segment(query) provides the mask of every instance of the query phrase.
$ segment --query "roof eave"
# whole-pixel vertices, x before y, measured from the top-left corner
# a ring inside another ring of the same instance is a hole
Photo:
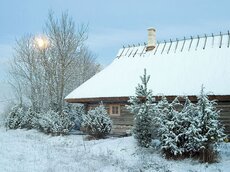
[[[129,99],[129,97],[98,97],[94,98],[69,98],[65,99],[66,102],[71,103],[89,103],[104,102],[127,102]]]
[[[71,103],[84,103],[82,104],[95,103],[101,102],[108,103],[123,102],[127,102],[129,99],[129,97],[98,97],[94,98],[69,98],[65,99],[66,102]],[[210,100],[217,100],[221,102],[230,102],[230,95],[208,95]],[[171,101],[175,99],[176,95],[170,95],[165,97],[169,100],[167,101]],[[189,95],[191,96],[188,96],[191,101],[197,101],[197,96],[193,95]],[[162,96],[155,96],[155,97],[157,101],[161,99]],[[179,98],[179,100],[183,101],[183,98]]]

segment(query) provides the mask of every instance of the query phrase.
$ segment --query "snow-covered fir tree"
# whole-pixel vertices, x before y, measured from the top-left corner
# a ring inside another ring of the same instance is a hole
[[[167,157],[177,157],[182,155],[184,157],[198,156],[198,158],[202,158],[202,161],[207,162],[213,162],[215,158],[216,153],[214,148],[217,143],[222,140],[224,135],[223,130],[218,119],[219,117],[219,112],[216,108],[216,101],[209,101],[207,94],[204,93],[204,88],[202,87],[200,95],[198,97],[198,102],[195,104],[190,101],[188,97],[185,97],[185,102],[182,109],[182,104],[180,104],[177,98],[170,104],[164,96],[160,102],[159,100],[157,107],[159,126],[159,131],[161,143],[161,147],[163,151]]]
[[[155,107],[156,119],[156,123],[160,126],[161,126],[163,121],[162,119],[166,118],[167,115],[169,110],[170,104],[165,96],[162,96],[160,101],[158,101]],[[159,127],[158,130],[160,129]],[[159,130],[158,132],[160,133]]]
[[[134,115],[134,126],[133,128],[134,136],[137,140],[139,146],[144,147],[149,147],[151,143],[152,137],[152,124],[154,104],[153,101],[155,100],[153,96],[152,91],[147,88],[147,85],[149,81],[150,77],[150,76],[146,74],[146,68],[144,71],[144,75],[140,77],[142,83],[137,85],[136,90],[136,96],[132,97],[131,96],[129,100],[130,106],[129,104],[128,108]]]
[[[161,146],[162,150],[167,157],[174,156],[178,156],[183,154],[185,150],[186,138],[186,129],[188,125],[189,121],[184,114],[180,111],[178,109],[182,106],[178,100],[178,98],[175,98],[173,102],[171,103],[170,104],[164,96],[161,101],[158,104],[158,112],[160,112],[159,117],[159,122],[160,124],[159,131],[161,143],[162,144]]]
[[[224,129],[219,120],[219,115],[220,111],[216,109],[217,102],[214,100],[209,100],[207,95],[204,91],[204,87],[202,86],[200,94],[197,98],[198,100],[197,105],[196,103],[197,109],[197,117],[200,122],[196,122],[193,120],[192,126],[198,129],[196,129],[196,133],[192,136],[194,140],[194,145],[193,149],[199,152],[202,157],[202,161],[207,162],[214,161],[213,157],[209,154],[213,154],[214,157],[216,153],[217,153],[215,148],[218,143],[218,142],[222,141],[225,135],[223,131],[224,131]]]
[[[201,130],[199,127],[201,122],[198,113],[198,109],[196,105],[190,101],[188,97],[185,97],[185,101],[184,106],[182,110],[182,112],[184,115],[188,124],[186,128],[186,139],[185,152],[190,156],[191,156],[195,153],[193,152],[197,152],[200,147],[201,147],[200,140],[202,140],[203,135],[200,135]]]
[[[97,138],[102,138],[109,134],[112,128],[112,121],[107,112],[107,111],[102,103],[99,106],[92,110],[89,110],[87,114],[83,116],[83,121],[82,126],[84,129],[88,134]]]
[[[197,106],[198,110],[198,115],[201,121],[199,127],[201,129],[201,133],[203,136],[203,142],[204,142],[203,146],[207,145],[206,144],[206,143],[210,144],[211,143],[216,143],[222,140],[224,135],[223,130],[223,128],[220,123],[219,119],[219,115],[220,111],[216,109],[217,102],[214,100],[209,100],[207,95],[208,94],[204,93],[204,88],[203,85],[200,94],[197,98],[198,98]]]

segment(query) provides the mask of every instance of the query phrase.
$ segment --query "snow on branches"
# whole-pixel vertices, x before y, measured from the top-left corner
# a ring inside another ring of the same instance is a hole
[[[177,98],[171,103],[169,103],[164,96],[157,106],[159,112],[158,116],[158,120],[160,124],[159,133],[162,146],[161,147],[166,157],[176,157],[183,156],[187,157],[196,156],[204,162],[211,162],[215,161],[216,155],[215,145],[219,142],[223,140],[224,137],[223,128],[218,120],[219,116],[219,112],[216,108],[217,103],[213,100],[210,101],[206,93],[204,93],[204,89],[202,86],[201,92],[199,96],[197,96],[198,102],[195,104],[190,101],[186,96],[184,105],[180,103]]]
[[[83,116],[83,120],[82,127],[84,128],[85,132],[92,136],[93,136],[96,138],[103,138],[108,134],[109,134],[112,128],[112,121],[108,115],[107,111],[103,105],[104,104],[100,104],[99,106],[92,110],[89,110],[87,114]]]
[[[132,97],[131,96],[129,100],[130,106],[129,104],[128,108],[134,115],[134,125],[133,129],[134,135],[137,140],[138,144],[142,147],[149,147],[151,142],[152,136],[152,126],[153,106],[154,106],[153,101],[155,100],[153,96],[152,91],[147,88],[147,85],[149,81],[150,77],[149,75],[146,75],[146,70],[144,70],[144,75],[140,77],[142,82],[142,83],[137,85],[136,90],[136,96]]]
[[[127,107],[134,116],[134,121],[133,132],[139,146],[143,147],[147,147],[151,146],[151,142],[154,135],[159,137],[161,144],[161,148],[165,156],[169,158],[188,157],[195,157],[195,156],[204,162],[214,162],[216,158],[217,153],[214,146],[219,142],[223,140],[224,137],[223,128],[220,124],[219,120],[219,112],[216,108],[217,103],[213,100],[209,100],[207,95],[204,91],[204,87],[202,86],[200,94],[197,98],[197,103],[192,103],[188,97],[180,97],[183,103],[179,102],[179,99],[177,96],[170,104],[164,95],[158,103],[154,103],[155,100],[153,96],[152,91],[147,88],[150,76],[146,74],[146,70],[144,70],[144,75],[140,77],[142,82],[136,88],[136,96],[130,97],[129,101],[130,105]]]

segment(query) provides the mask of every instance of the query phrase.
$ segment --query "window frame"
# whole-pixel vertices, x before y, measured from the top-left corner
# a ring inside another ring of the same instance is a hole
[[[121,114],[121,108],[120,104],[113,104],[109,106],[109,115],[112,116],[120,116]],[[118,113],[113,113],[113,108],[118,108],[117,111],[118,109]]]

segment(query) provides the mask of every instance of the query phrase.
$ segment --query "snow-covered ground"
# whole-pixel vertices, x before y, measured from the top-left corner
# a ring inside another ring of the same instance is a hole
[[[133,137],[117,138],[111,138],[99,140],[84,141],[83,138],[86,136],[76,135],[62,136],[54,137],[45,135],[34,130],[10,130],[6,131],[4,128],[0,128],[0,171],[3,172],[57,172],[86,172],[103,171],[107,172],[118,171],[137,172],[146,171],[185,172],[183,171],[196,172],[210,171],[213,172],[227,172],[230,168],[230,143],[224,143],[220,146],[221,152],[221,160],[219,163],[211,164],[201,164],[196,161],[190,160],[191,159],[180,161],[170,161],[166,160],[155,150],[145,149],[141,149],[136,146],[135,141]]]

